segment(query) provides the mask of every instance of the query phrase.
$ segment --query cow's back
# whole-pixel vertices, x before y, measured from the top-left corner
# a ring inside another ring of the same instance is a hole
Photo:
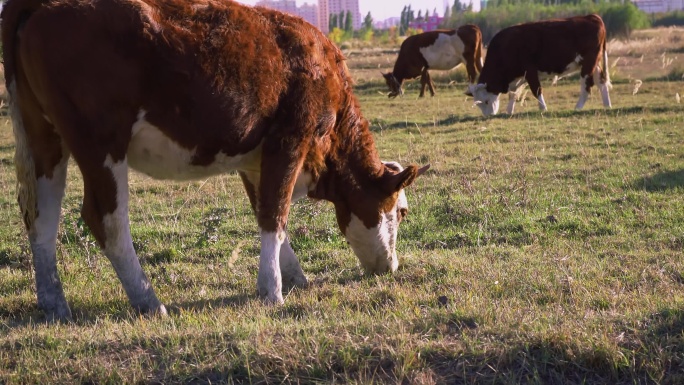
[[[508,83],[514,79],[522,76],[532,63],[537,71],[549,73],[562,73],[567,65],[585,52],[600,49],[605,39],[605,30],[602,20],[597,15],[578,16],[566,19],[553,19],[516,25],[503,29],[493,37],[488,47],[484,67],[481,73],[479,82],[491,84],[493,80],[499,82],[497,92],[505,92]]]
[[[301,114],[313,122],[342,108],[351,82],[340,51],[312,26],[302,19],[259,7],[243,7],[231,1],[210,0],[188,3],[182,0],[48,0],[35,8],[22,27],[19,57],[31,79],[44,79],[31,84],[35,92],[43,101],[47,115],[60,107],[50,101],[67,99],[92,121],[103,119],[103,107],[116,107],[117,127],[132,125],[143,109],[148,121],[164,130],[164,134],[184,147],[197,149],[197,163],[211,160],[219,150],[230,156],[256,147],[278,119],[278,112],[293,106],[282,106],[283,100],[291,102],[303,95],[317,94],[316,100],[300,98],[303,103],[316,103],[295,107],[313,114]]]

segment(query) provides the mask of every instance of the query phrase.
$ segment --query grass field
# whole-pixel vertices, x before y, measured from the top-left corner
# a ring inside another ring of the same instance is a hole
[[[543,90],[550,111],[540,115],[534,100],[526,100],[514,116],[483,117],[464,94],[463,69],[438,75],[437,97],[418,100],[417,81],[410,84],[404,97],[388,101],[379,71],[391,69],[394,53],[390,50],[347,51],[365,116],[370,120],[382,159],[433,165],[407,192],[411,213],[399,230],[400,269],[395,275],[365,276],[337,228],[331,203],[307,201],[296,202],[290,215],[289,232],[311,287],[286,291],[285,306],[267,307],[255,296],[259,242],[256,224],[237,174],[188,183],[169,183],[131,174],[131,230],[144,267],[171,314],[165,318],[143,318],[132,312],[111,266],[98,249],[79,216],[82,186],[77,168],[71,167],[59,238],[59,270],[75,319],[71,324],[48,324],[36,305],[31,259],[15,201],[12,134],[5,116],[0,127],[0,383],[294,383],[679,384],[684,383],[684,108],[675,95],[684,95],[684,81],[681,76],[684,30],[665,29],[640,32],[629,42],[611,42],[613,69],[612,110],[603,109],[596,89],[582,112],[572,110],[579,94],[579,82],[569,78]],[[635,94],[636,79],[643,82]]]

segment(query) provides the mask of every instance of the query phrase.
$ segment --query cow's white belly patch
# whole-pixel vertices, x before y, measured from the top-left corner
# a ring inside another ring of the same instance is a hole
[[[261,145],[248,153],[232,156],[228,156],[219,152],[212,163],[206,166],[192,165],[195,149],[186,149],[168,137],[157,127],[145,120],[145,111],[141,110],[132,128],[132,135],[127,154],[129,166],[136,170],[158,179],[187,180],[202,178],[226,172],[231,170],[260,171]]]
[[[573,61],[567,65],[563,72],[559,73],[555,73],[539,72],[539,77],[550,78],[561,78],[572,74],[580,70],[582,61],[583,59],[581,55],[577,55],[574,61]]]
[[[420,48],[420,51],[427,63],[430,69],[441,70],[449,70],[460,64],[464,61],[463,55],[464,45],[461,39],[456,34],[452,36],[445,34],[440,34],[439,36],[433,44],[429,46]]]

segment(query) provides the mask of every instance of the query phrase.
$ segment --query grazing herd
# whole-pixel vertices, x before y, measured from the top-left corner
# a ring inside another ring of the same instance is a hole
[[[299,18],[261,7],[251,7],[224,0],[8,0],[3,7],[1,28],[6,85],[10,96],[10,112],[16,143],[15,160],[20,208],[33,256],[38,304],[50,318],[68,319],[72,316],[57,271],[56,242],[69,158],[75,161],[84,179],[82,217],[115,270],[132,306],[142,313],[166,314],[138,260],[130,233],[128,173],[129,167],[158,179],[185,180],[202,178],[234,170],[240,174],[262,237],[256,288],[266,303],[283,303],[282,284],[301,285],[308,283],[286,233],[290,203],[301,197],[331,201],[334,206],[339,228],[367,273],[393,272],[399,267],[395,248],[398,227],[409,211],[404,190],[429,168],[381,161],[367,122],[352,91],[352,80],[341,51],[316,29]],[[577,108],[582,108],[592,84],[598,83],[605,105],[610,107],[604,25],[598,16],[525,24],[504,29],[492,40],[486,60],[482,66],[482,37],[476,25],[415,35],[403,43],[393,72],[384,75],[393,97],[402,94],[402,81],[421,76],[421,97],[426,87],[435,95],[428,69],[446,70],[465,62],[472,95],[486,116],[497,113],[499,93],[512,93],[526,81],[544,110],[546,106],[539,83],[540,73],[559,74],[580,69],[582,88]]]
[[[606,31],[602,19],[597,15],[592,15],[555,19],[521,24],[505,28],[495,35],[489,44],[485,62],[482,66],[482,43],[479,28],[473,25],[465,25],[456,30],[441,30],[428,32],[408,37],[402,44],[392,73],[383,74],[390,91],[388,97],[403,95],[402,84],[404,80],[421,76],[421,91],[419,96],[423,98],[426,83],[434,97],[434,86],[428,74],[429,69],[447,70],[466,62],[469,84],[466,94],[472,97],[485,116],[494,115],[498,112],[500,94],[505,93],[509,94],[508,114],[512,114],[519,90],[527,84],[538,101],[540,110],[546,111],[547,106],[542,94],[540,78],[563,76],[579,71],[581,87],[576,109],[581,109],[587,100],[592,86],[596,83],[600,90],[604,106],[611,107],[609,94],[610,82],[606,44]],[[475,85],[476,69],[481,73]]]

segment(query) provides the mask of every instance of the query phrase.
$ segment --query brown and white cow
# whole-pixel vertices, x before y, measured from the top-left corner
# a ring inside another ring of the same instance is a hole
[[[496,114],[499,106],[499,93],[509,93],[508,113],[512,115],[518,89],[527,83],[536,98],[542,111],[546,111],[547,107],[542,94],[540,75],[553,77],[580,71],[581,87],[576,109],[581,109],[588,98],[592,85],[597,83],[601,93],[604,106],[611,107],[609,92],[610,83],[606,45],[606,31],[602,20],[597,14],[563,19],[557,19],[521,24],[506,28],[495,35],[488,47],[486,60],[477,84],[468,88],[485,116]],[[601,56],[603,63],[599,64]]]
[[[424,97],[426,85],[429,89],[431,96],[435,96],[434,85],[428,72],[429,69],[442,70],[449,70],[463,63],[466,65],[469,82],[474,84],[478,73],[482,68],[482,37],[480,29],[475,25],[464,25],[455,30],[436,30],[410,36],[403,41],[392,72],[383,74],[390,91],[387,97],[395,97],[404,93],[402,87],[404,80],[411,79],[421,76],[421,86],[420,97]]]
[[[306,196],[333,202],[338,224],[366,271],[374,273],[394,272],[398,264],[395,247],[398,226],[408,209],[403,190],[428,168],[380,162],[369,127],[352,92],[352,81],[341,52],[315,28],[299,18],[264,8],[244,6],[229,0],[8,0],[2,12],[2,37],[6,82],[11,98],[10,107],[16,141],[16,161],[20,204],[33,254],[39,306],[51,317],[69,318],[71,314],[57,273],[55,251],[61,201],[64,194],[68,159],[73,156],[83,176],[84,188],[82,215],[119,277],[133,307],[143,312],[165,313],[134,252],[129,225],[127,176],[129,167],[157,178],[189,180],[238,169],[254,211],[261,234],[261,251],[257,281],[258,293],[269,303],[282,303],[282,281],[302,285],[307,282],[285,232],[291,200]]]

